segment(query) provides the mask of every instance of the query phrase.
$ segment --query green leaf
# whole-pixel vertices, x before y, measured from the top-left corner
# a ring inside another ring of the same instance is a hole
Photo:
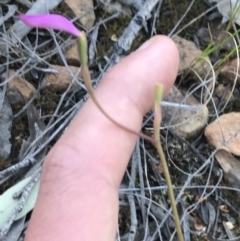
[[[28,184],[31,179],[31,177],[29,177],[25,179],[17,183],[17,184],[10,188],[1,195],[0,196],[0,230],[2,229],[5,224],[8,220],[10,216],[11,215],[18,204],[19,199],[13,199],[13,195],[17,192],[19,192],[24,186]],[[40,181],[38,181],[32,190],[22,210],[17,216],[15,220],[17,220],[23,217],[30,211],[34,208],[36,201],[38,193]]]

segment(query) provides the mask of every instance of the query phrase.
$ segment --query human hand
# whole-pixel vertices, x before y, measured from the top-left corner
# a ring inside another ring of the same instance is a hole
[[[48,154],[43,168],[39,193],[36,205],[32,215],[25,241],[59,241],[63,240],[104,241],[115,241],[118,213],[118,190],[124,173],[137,139],[136,136],[121,129],[109,121],[96,107],[90,98],[76,116],[64,134]],[[178,68],[179,56],[176,46],[169,38],[162,36],[156,36],[146,42],[138,51],[131,54],[123,60],[108,73],[95,92],[97,98],[106,111],[120,123],[136,131],[140,131],[143,115],[153,106],[154,96],[154,87],[157,82],[163,84],[165,93],[172,87]]]

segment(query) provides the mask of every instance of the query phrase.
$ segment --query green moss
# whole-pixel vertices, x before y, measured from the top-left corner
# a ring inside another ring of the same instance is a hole
[[[41,114],[44,115],[49,115],[53,114],[59,102],[60,98],[60,93],[59,95],[56,91],[52,91],[45,89],[47,90],[42,91],[39,98],[34,101],[34,105],[37,109],[41,109]]]
[[[192,1],[188,0],[165,0],[167,1],[163,1],[161,8],[160,14],[157,19],[156,23],[156,27],[157,33],[162,34],[169,34],[176,24],[181,18],[184,14]],[[195,2],[190,10],[178,27],[177,30],[179,30],[195,18],[202,13],[207,10],[208,7],[202,2],[204,1],[195,1]],[[207,26],[207,21],[208,21],[206,16],[204,16],[192,24],[180,34],[183,37],[187,39],[192,38],[192,34],[202,26]]]
[[[130,18],[126,16],[122,15],[118,16],[120,17],[111,20],[99,28],[97,51],[98,55],[97,54],[97,59],[101,59],[106,55],[110,57],[114,50],[113,48],[114,44],[114,42],[113,37],[116,36],[116,38],[120,37],[125,29],[128,25],[130,22]],[[97,18],[97,23],[103,15],[104,14],[103,10],[97,10],[96,12]],[[104,17],[108,17],[107,15]]]

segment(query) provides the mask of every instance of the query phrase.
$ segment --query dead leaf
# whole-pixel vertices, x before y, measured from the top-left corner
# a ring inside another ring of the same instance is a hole
[[[198,231],[202,231],[203,230],[203,226],[200,224],[195,223],[195,229]]]
[[[226,205],[220,205],[219,208],[222,212],[226,213],[230,212],[229,211]]]
[[[232,112],[231,113],[225,114],[221,116],[213,122],[206,127],[205,131],[205,135],[208,140],[208,142],[216,148],[223,149],[236,155],[240,155],[240,147],[239,149],[240,141],[240,113]]]

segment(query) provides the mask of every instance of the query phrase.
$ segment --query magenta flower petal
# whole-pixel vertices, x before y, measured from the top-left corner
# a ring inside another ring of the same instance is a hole
[[[55,30],[59,30],[73,35],[79,38],[81,33],[80,30],[75,27],[73,23],[66,18],[61,15],[55,14],[42,14],[40,15],[20,15],[19,18],[26,24],[33,27],[44,28],[50,28]]]

